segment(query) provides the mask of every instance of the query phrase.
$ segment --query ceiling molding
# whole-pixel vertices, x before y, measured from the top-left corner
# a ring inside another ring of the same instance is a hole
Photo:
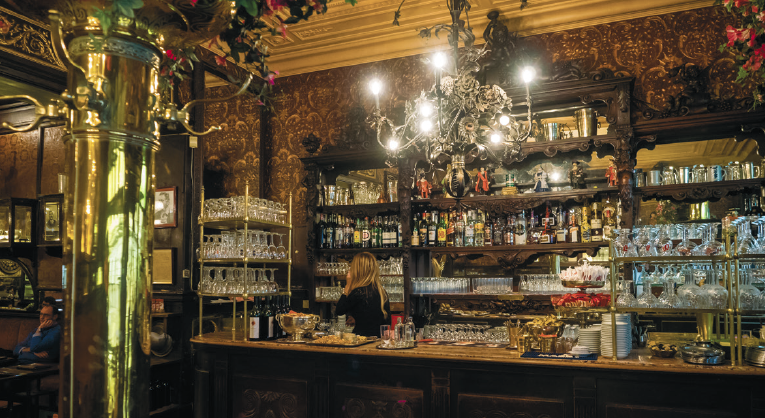
[[[288,27],[288,41],[270,46],[269,67],[279,71],[281,77],[426,53],[446,47],[446,39],[422,40],[417,34],[419,28],[447,22],[449,17],[441,0],[407,1],[402,9],[401,27],[391,25],[394,12],[399,4],[399,0],[362,0],[355,7],[343,2],[330,3],[326,14]],[[510,30],[518,31],[521,36],[529,36],[682,11],[712,6],[714,0],[619,0],[529,0],[527,8],[520,12],[518,0],[479,0],[471,2],[470,22],[478,44],[484,43],[481,35],[488,22],[486,16],[490,10],[499,10],[503,21]]]

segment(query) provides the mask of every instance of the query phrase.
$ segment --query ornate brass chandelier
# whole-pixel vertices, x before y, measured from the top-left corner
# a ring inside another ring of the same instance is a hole
[[[461,13],[469,11],[469,3],[465,0],[448,0],[452,21],[451,25],[438,25],[420,32],[448,31],[455,70],[449,74],[445,69],[448,59],[443,52],[436,53],[430,60],[434,67],[435,83],[429,91],[423,91],[417,98],[406,102],[403,124],[397,125],[392,119],[382,115],[379,104],[379,96],[382,89],[381,81],[375,79],[370,82],[370,88],[376,99],[376,106],[371,123],[376,130],[378,143],[387,151],[389,164],[393,164],[395,159],[407,150],[424,158],[431,170],[442,155],[448,156],[452,163],[452,175],[457,171],[467,175],[464,169],[465,157],[470,154],[483,160],[490,159],[500,164],[520,152],[521,144],[532,135],[532,103],[529,84],[535,77],[535,70],[531,67],[524,68],[521,73],[526,90],[527,121],[523,123],[511,115],[512,101],[501,87],[494,85],[482,85],[476,77],[481,68],[479,61],[488,51],[485,46],[480,49],[473,47],[474,36],[470,27],[460,20]],[[447,191],[455,197],[463,197],[469,185],[462,181],[450,188],[447,181]],[[464,53],[460,56],[459,45],[460,38],[464,44]]]

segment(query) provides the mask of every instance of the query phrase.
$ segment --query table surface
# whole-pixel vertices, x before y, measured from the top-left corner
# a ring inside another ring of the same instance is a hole
[[[37,363],[41,367],[33,369],[25,368],[25,365],[17,365],[0,368],[0,383],[4,383],[13,381],[32,380],[39,379],[51,375],[59,374],[59,367],[58,363]]]
[[[384,357],[391,357],[490,363],[498,363],[541,366],[546,367],[564,367],[665,372],[760,376],[765,377],[765,369],[751,366],[734,366],[729,363],[712,366],[685,363],[678,354],[675,358],[655,358],[647,348],[634,349],[626,359],[614,360],[610,357],[599,356],[597,360],[589,361],[557,359],[541,359],[521,358],[518,351],[500,348],[476,347],[467,347],[419,344],[417,348],[398,350],[382,350],[376,348],[377,342],[357,347],[325,347],[302,344],[286,344],[275,341],[252,342],[248,341],[232,341],[230,331],[194,337],[191,341],[199,346],[264,349],[285,351],[341,354]]]

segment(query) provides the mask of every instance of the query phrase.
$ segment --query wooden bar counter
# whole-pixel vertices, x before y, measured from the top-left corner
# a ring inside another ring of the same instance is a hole
[[[743,417],[765,417],[765,369],[727,365],[705,366],[686,364],[680,359],[654,359],[647,350],[635,350],[628,359],[616,361],[604,358],[593,361],[520,359],[516,350],[474,347],[422,346],[408,350],[377,350],[374,344],[351,348],[322,347],[265,342],[232,342],[230,333],[220,337],[209,334],[192,340],[196,353],[196,399],[195,412],[197,417],[402,417],[465,418],[644,417],[672,418]]]

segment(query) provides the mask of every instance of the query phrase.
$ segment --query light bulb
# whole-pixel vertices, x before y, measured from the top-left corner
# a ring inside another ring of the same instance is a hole
[[[437,52],[433,57],[433,64],[436,68],[441,69],[446,65],[447,59],[445,54],[441,52]]]
[[[496,144],[501,142],[501,135],[497,133],[493,133],[490,138],[491,142]]]
[[[551,175],[551,179],[554,181],[558,181],[560,178],[560,173],[556,172],[553,172]]]
[[[388,148],[393,151],[397,150],[399,146],[399,141],[395,138],[390,138],[388,142]]]
[[[530,83],[535,77],[536,72],[534,68],[529,66],[523,68],[521,75],[524,82],[525,83]]]
[[[380,92],[382,87],[382,83],[377,79],[373,79],[369,84],[370,89],[371,91],[374,95],[378,95]]]
[[[502,115],[499,120],[499,123],[504,126],[505,126],[510,122],[510,118],[506,115]]]
[[[433,126],[431,121],[429,120],[423,120],[420,127],[422,132],[429,132]]]
[[[432,113],[433,112],[433,108],[431,104],[427,102],[423,102],[419,107],[419,111],[421,116],[425,117],[429,117]]]

